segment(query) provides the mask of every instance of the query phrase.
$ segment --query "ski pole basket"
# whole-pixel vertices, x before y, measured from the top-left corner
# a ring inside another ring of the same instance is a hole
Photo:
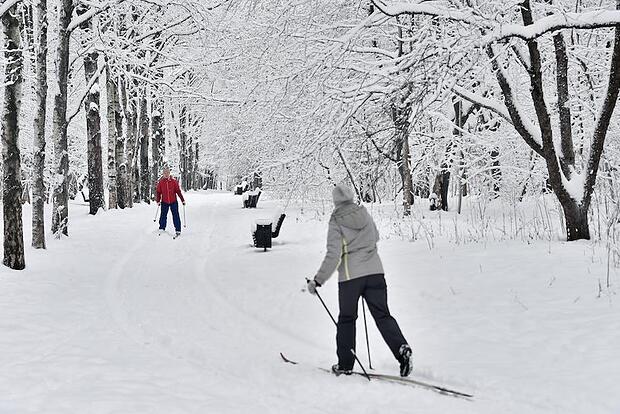
[[[253,240],[255,248],[263,248],[265,252],[268,248],[272,248],[272,239],[277,238],[279,234],[282,224],[286,215],[282,213],[278,218],[275,231],[272,230],[273,221],[269,219],[264,219],[256,220],[255,229],[252,233]]]

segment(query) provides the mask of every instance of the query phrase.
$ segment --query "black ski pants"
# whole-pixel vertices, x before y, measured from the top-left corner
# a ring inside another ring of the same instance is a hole
[[[339,312],[337,328],[337,352],[339,369],[352,369],[355,361],[354,356],[350,350],[355,350],[356,324],[359,298],[363,297],[366,301],[367,305],[379,331],[396,359],[400,361],[399,350],[402,345],[407,343],[396,321],[390,314],[387,302],[387,287],[383,274],[374,274],[339,283]]]

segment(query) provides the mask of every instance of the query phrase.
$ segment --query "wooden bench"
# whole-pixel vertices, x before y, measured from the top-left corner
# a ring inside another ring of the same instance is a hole
[[[247,192],[243,195],[243,208],[256,208],[257,206],[258,201],[261,194],[262,193],[260,189],[255,190]]]

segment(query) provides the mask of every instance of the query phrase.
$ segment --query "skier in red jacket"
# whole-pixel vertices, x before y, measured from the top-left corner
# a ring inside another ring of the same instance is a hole
[[[168,210],[170,209],[172,213],[174,225],[177,237],[181,232],[181,223],[179,215],[178,204],[176,196],[178,195],[184,205],[185,205],[185,201],[180,189],[178,182],[171,176],[169,167],[164,167],[163,172],[163,177],[159,180],[156,191],[156,201],[161,207],[161,214],[159,222],[159,229],[161,233],[166,230]]]

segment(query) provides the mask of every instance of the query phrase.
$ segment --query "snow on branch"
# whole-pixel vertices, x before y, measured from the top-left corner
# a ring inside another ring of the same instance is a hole
[[[188,15],[188,16],[183,17],[172,22],[162,27],[155,29],[140,36],[135,39],[131,39],[136,43],[141,41],[149,37],[155,36],[169,29],[179,25],[190,19],[192,16]]]
[[[481,107],[488,109],[497,114],[512,124],[512,120],[509,113],[504,104],[498,101],[483,97],[479,95],[473,93],[462,87],[455,85],[452,89],[455,94],[468,101],[473,104],[477,104]]]
[[[21,0],[4,0],[2,4],[1,6],[0,4],[0,17],[4,15],[7,11]]]
[[[474,14],[468,9],[444,8],[439,2],[431,1],[423,4],[415,2],[396,2],[388,4],[385,0],[372,0],[373,4],[382,12],[389,16],[396,16],[404,14],[419,14],[443,18],[468,24],[479,27],[487,34],[481,40],[482,45],[514,37],[526,40],[533,40],[547,33],[563,29],[590,29],[616,26],[620,24],[620,10],[597,10],[585,12],[578,12],[556,13],[542,18],[530,25],[525,26],[517,24],[500,24],[490,19],[486,19]]]
[[[395,52],[394,52],[384,49],[376,47],[353,47],[349,49],[354,52],[361,53],[373,54],[382,55],[392,59],[397,59],[399,55]]]
[[[104,4],[100,5],[96,8],[92,8],[87,12],[79,16],[72,20],[67,29],[70,32],[74,30],[82,24],[86,22],[95,16],[107,10],[113,6],[121,3],[126,0],[112,0]]]
[[[500,40],[511,37],[517,37],[526,40],[532,40],[538,38],[546,33],[562,29],[590,29],[606,27],[611,27],[620,24],[620,11],[613,10],[598,10],[589,12],[554,14],[537,20],[534,24],[526,26],[511,24],[500,26],[494,35],[492,41]]]
[[[485,21],[468,12],[454,9],[447,9],[443,7],[436,1],[427,2],[423,4],[417,3],[401,2],[388,4],[382,0],[372,0],[373,4],[383,13],[393,17],[404,14],[420,14],[444,18],[451,20],[458,21],[474,25],[479,25]]]

